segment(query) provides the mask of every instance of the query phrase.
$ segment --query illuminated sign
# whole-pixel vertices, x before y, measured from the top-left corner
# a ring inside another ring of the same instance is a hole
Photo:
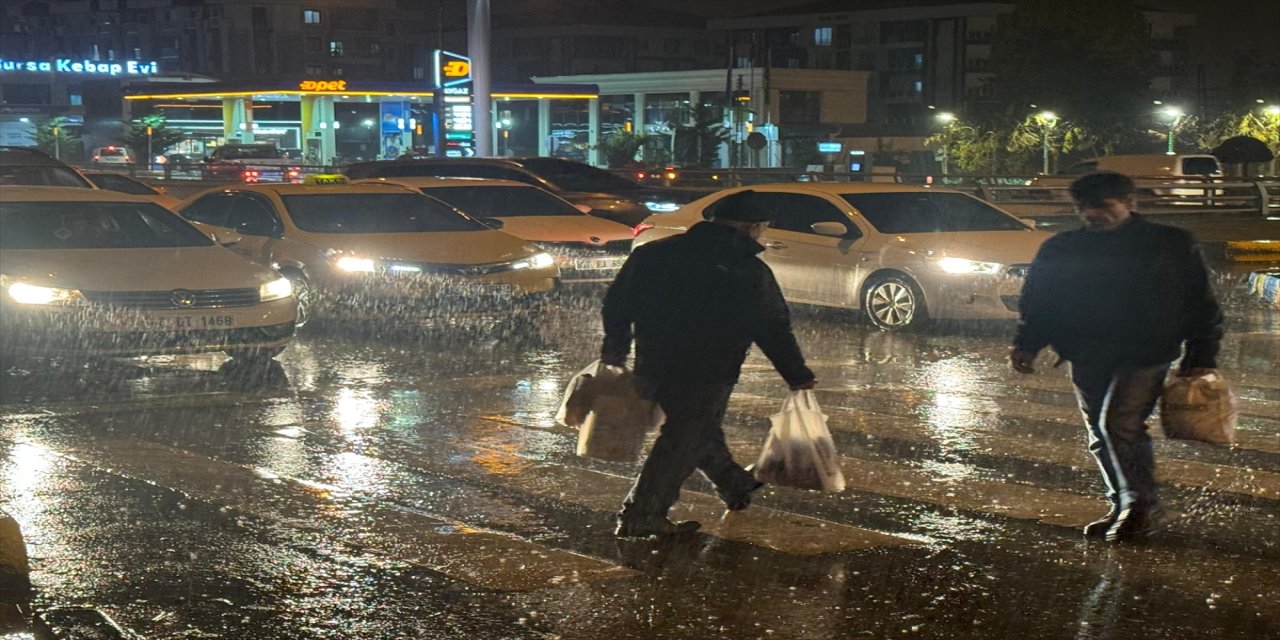
[[[817,142],[817,149],[819,153],[840,153],[843,149],[843,143],[839,142]]]
[[[157,75],[159,66],[156,61],[145,62],[133,60],[111,61],[102,62],[97,61],[61,58],[48,61],[12,60],[0,59],[0,72],[41,72],[112,76],[127,75]]]
[[[442,50],[435,50],[435,84],[437,88],[457,87],[463,85],[471,85],[471,61],[469,57]]]
[[[470,157],[475,155],[475,141],[472,92],[471,61],[467,56],[436,49],[435,56],[436,110],[441,122],[437,148],[447,157]]]
[[[347,90],[346,81],[342,80],[327,81],[323,80],[304,80],[299,85],[300,91],[334,91],[341,92]]]

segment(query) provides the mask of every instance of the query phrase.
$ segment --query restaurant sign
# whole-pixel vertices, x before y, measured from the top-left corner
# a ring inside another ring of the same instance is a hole
[[[112,76],[128,75],[133,76],[157,75],[159,65],[154,61],[147,62],[132,60],[104,61],[80,60],[65,58],[44,61],[26,60],[10,60],[0,58],[0,72],[36,72]]]

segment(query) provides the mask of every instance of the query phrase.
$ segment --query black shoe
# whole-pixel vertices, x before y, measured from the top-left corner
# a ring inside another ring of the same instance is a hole
[[[1132,507],[1122,511],[1107,532],[1106,537],[1107,542],[1120,542],[1144,538],[1162,529],[1166,526],[1163,509],[1157,507]]]
[[[614,534],[618,537],[646,537],[676,535],[692,533],[698,530],[701,525],[695,521],[684,521],[674,522],[667,518],[645,521],[630,521],[620,518]]]
[[[752,493],[764,486],[763,482],[752,480],[748,485],[739,490],[725,493],[717,492],[729,511],[738,511],[746,509],[750,505]]]
[[[1088,524],[1083,528],[1083,532],[1086,537],[1092,538],[1105,539],[1108,532],[1117,519],[1120,512],[1118,507],[1113,505],[1111,508],[1103,517]]]

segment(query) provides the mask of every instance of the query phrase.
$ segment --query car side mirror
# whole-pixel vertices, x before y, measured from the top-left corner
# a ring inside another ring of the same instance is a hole
[[[1036,220],[1028,218],[1020,218],[1019,220],[1030,228],[1035,229],[1037,225]]]
[[[225,247],[229,247],[239,243],[243,240],[243,236],[232,230],[220,230],[209,234],[213,241],[219,245]]]
[[[812,231],[819,235],[833,237],[844,237],[849,233],[849,229],[845,224],[838,222],[831,221],[829,222],[818,222],[811,225]]]
[[[501,229],[504,227],[504,223],[500,218],[490,217],[482,217],[477,220],[491,229]]]

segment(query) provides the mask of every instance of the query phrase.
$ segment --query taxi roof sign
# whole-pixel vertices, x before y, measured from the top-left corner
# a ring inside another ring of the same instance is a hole
[[[304,179],[303,184],[316,186],[323,185],[340,185],[349,184],[350,182],[346,176],[338,174],[318,174],[309,176]]]

